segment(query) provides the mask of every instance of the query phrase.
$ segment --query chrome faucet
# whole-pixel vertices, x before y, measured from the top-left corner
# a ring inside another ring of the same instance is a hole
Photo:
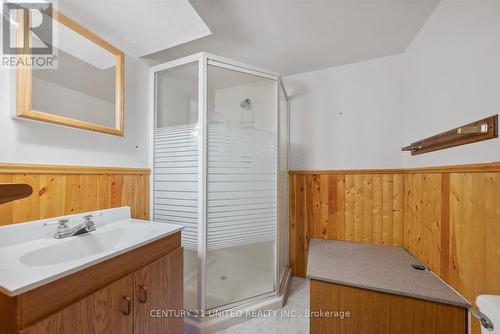
[[[62,219],[57,222],[58,225],[56,233],[54,234],[54,238],[59,239],[65,238],[94,231],[96,230],[95,224],[93,220],[94,216],[92,215],[83,216],[84,222],[78,225],[73,227],[69,227],[68,222],[69,224],[69,219]],[[53,225],[50,223],[45,223],[45,225]]]

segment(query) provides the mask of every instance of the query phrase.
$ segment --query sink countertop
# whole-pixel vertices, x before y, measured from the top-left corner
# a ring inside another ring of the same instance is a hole
[[[389,246],[343,241],[315,239],[311,239],[309,247],[307,277],[311,279],[399,295],[468,308],[471,304],[433,273],[427,269],[423,270],[414,269],[411,264],[422,264],[402,247]]]
[[[95,218],[96,231],[88,233],[61,239],[54,239],[53,235],[56,229],[56,225],[44,226],[44,222],[58,220],[62,217],[0,227],[0,292],[12,297],[26,292],[94,265],[178,232],[182,230],[182,226],[164,223],[158,223],[134,219],[130,219],[130,211],[128,207],[100,211],[103,216]],[[85,214],[64,217],[80,221]],[[71,257],[72,253],[79,251],[84,255]]]

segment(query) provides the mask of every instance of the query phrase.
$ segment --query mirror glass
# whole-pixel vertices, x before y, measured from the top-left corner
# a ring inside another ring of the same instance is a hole
[[[117,59],[115,55],[81,34],[54,19],[48,18],[53,20],[54,28],[57,24],[57,38],[54,38],[53,46],[56,51],[58,65],[56,69],[32,69],[32,108],[37,111],[112,128],[116,128],[117,124],[116,97],[116,73]],[[33,41],[34,45],[42,42],[35,37]]]

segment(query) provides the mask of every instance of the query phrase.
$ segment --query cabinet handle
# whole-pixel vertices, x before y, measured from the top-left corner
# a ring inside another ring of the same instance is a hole
[[[122,299],[122,306],[123,304],[122,314],[126,315],[130,315],[131,311],[131,300],[129,297],[125,296]]]
[[[147,290],[146,286],[143,285],[139,287],[139,302],[142,303],[146,303],[147,301]]]

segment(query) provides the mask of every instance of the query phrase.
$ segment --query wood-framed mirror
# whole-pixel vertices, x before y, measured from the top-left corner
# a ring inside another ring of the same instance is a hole
[[[51,42],[56,53],[57,65],[53,68],[37,68],[17,63],[16,72],[16,98],[17,104],[16,113],[18,117],[114,135],[123,136],[124,132],[124,53],[71,19],[50,7],[40,13],[42,20],[51,20],[52,24],[57,26],[57,34]],[[19,27],[17,31],[17,42],[18,56],[30,54],[26,47],[25,38],[28,38],[30,47],[34,45],[39,36],[34,36],[29,27],[34,19],[30,11],[22,11],[17,15]],[[45,41],[37,40],[46,44]]]

